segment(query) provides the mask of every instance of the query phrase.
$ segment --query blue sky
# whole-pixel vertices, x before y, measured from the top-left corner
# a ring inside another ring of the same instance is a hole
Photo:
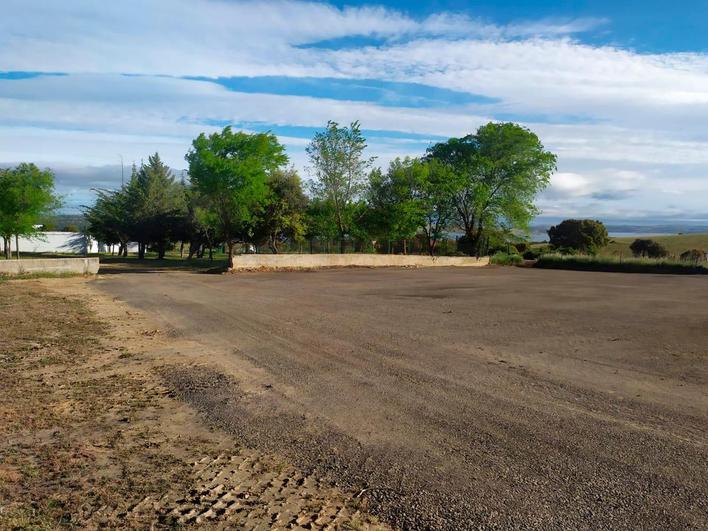
[[[420,155],[430,143],[467,134],[490,120],[516,121],[532,129],[559,158],[559,170],[538,202],[547,216],[585,215],[607,218],[708,218],[708,38],[704,26],[708,16],[708,1],[580,0],[324,2],[289,0],[127,0],[111,3],[88,0],[4,0],[0,22],[0,165],[30,160],[53,168],[70,209],[91,201],[91,188],[116,186],[120,181],[120,159],[129,164],[157,151],[177,170],[185,168],[184,155],[193,137],[229,124],[248,131],[273,130],[287,147],[292,163],[307,177],[305,147],[312,134],[330,119],[345,123],[358,119],[369,139],[369,151],[383,167],[395,156]]]

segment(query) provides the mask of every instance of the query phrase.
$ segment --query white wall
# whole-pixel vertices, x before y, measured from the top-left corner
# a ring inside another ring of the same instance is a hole
[[[19,237],[19,245],[20,255],[24,252],[39,253],[49,252],[82,254],[86,252],[86,242],[84,236],[79,233],[67,232],[43,232],[32,238]],[[94,253],[99,252],[99,245],[96,241],[92,240],[88,253]],[[13,252],[16,251],[14,237],[11,245]]]
[[[471,257],[432,257],[424,255],[359,254],[353,253],[349,254],[246,254],[234,256],[234,270],[281,269],[301,269],[337,267],[474,267],[485,266],[490,262],[488,257],[477,258]]]

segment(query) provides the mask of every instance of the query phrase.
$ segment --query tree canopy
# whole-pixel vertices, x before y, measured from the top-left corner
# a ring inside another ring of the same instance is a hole
[[[229,255],[229,267],[233,267],[233,247],[236,239],[245,240],[249,229],[257,214],[261,212],[268,197],[267,177],[272,172],[285,165],[288,161],[284,148],[272,133],[262,133],[250,134],[242,132],[233,132],[230,127],[225,127],[222,132],[209,135],[202,134],[193,141],[192,147],[186,156],[189,167],[190,180],[192,184],[205,200],[213,216],[212,220],[219,236],[227,244]]]
[[[160,160],[159,153],[149,156],[148,162],[134,168],[130,180],[125,189],[126,198],[131,217],[130,230],[130,237],[139,244],[139,257],[143,259],[146,246],[150,244],[154,245],[158,252],[158,259],[163,258],[169,242],[175,240],[181,228],[180,224],[186,212],[186,203],[183,185],[176,180],[170,168]]]
[[[454,187],[455,220],[464,233],[463,243],[469,255],[477,251],[486,230],[511,229],[526,231],[530,222],[539,212],[533,203],[537,194],[548,186],[551,174],[556,170],[556,156],[546,150],[536,135],[526,128],[513,123],[489,123],[477,129],[477,133],[435,144],[427,150],[426,160],[435,160],[445,165],[451,172],[449,177]]]
[[[336,229],[341,242],[353,232],[355,223],[358,219],[357,212],[362,213],[356,203],[361,199],[365,191],[367,174],[375,159],[363,156],[367,145],[361,131],[359,122],[353,122],[347,127],[340,127],[337,122],[329,121],[324,132],[317,132],[306,149],[309,159],[314,180],[311,186],[311,190],[314,200],[328,204],[320,211],[330,213],[332,223]]]
[[[54,174],[49,169],[41,170],[33,163],[22,163],[13,168],[0,169],[0,235],[4,239],[6,258],[10,258],[11,244],[11,236],[35,236],[39,231],[37,227],[42,219],[50,214],[61,205],[61,200],[54,192]]]
[[[289,238],[294,241],[301,241],[304,237],[306,229],[305,211],[309,202],[303,190],[301,180],[294,168],[272,170],[267,178],[266,182],[268,193],[261,212],[257,217],[253,226],[253,235],[255,242],[266,243],[275,254],[279,251],[279,244]]]
[[[609,240],[607,230],[603,223],[599,221],[586,219],[581,220],[575,219],[563,220],[559,225],[551,227],[548,231],[550,245],[558,250],[570,249],[586,253],[595,254],[602,248],[606,246]]]
[[[660,258],[668,256],[668,251],[660,243],[650,239],[635,239],[630,246],[630,249],[635,257],[636,256],[655,258]]]
[[[205,247],[226,244],[231,267],[236,242],[268,246],[272,252],[279,252],[284,241],[297,242],[305,238],[324,240],[326,249],[337,239],[342,253],[348,241],[356,251],[372,245],[381,249],[381,242],[403,242],[404,253],[411,241],[413,247],[436,254],[441,240],[461,234],[455,248],[468,254],[485,253],[491,241],[498,245],[522,239],[532,217],[538,213],[533,201],[548,184],[556,165],[556,156],[545,150],[537,136],[526,128],[510,123],[488,123],[472,134],[432,145],[421,158],[395,158],[386,169],[373,168],[374,157],[366,157],[367,144],[358,121],[343,127],[330,120],[322,131],[317,132],[306,149],[311,179],[306,194],[297,171],[285,168],[288,161],[284,148],[272,133],[235,132],[229,127],[212,134],[199,134],[185,158],[189,165],[189,178],[181,184],[156,153],[134,170],[129,182],[117,191],[99,191],[96,203],[86,211],[93,235],[106,243],[118,242],[124,254],[129,241],[138,242],[141,258],[149,245],[163,257],[166,248],[175,241],[189,242],[189,257],[203,255]]]

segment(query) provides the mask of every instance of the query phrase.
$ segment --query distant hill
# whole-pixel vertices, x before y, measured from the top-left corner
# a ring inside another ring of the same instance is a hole
[[[66,229],[73,229],[69,232],[75,232],[75,229],[81,230],[86,224],[86,220],[82,214],[59,214],[43,220],[42,224],[45,225],[46,229],[52,231],[62,231]]]

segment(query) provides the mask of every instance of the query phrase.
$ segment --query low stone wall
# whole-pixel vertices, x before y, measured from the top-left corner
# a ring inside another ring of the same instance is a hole
[[[479,258],[469,257],[435,257],[415,255],[352,254],[245,254],[234,257],[234,270],[283,269],[312,269],[340,267],[477,267],[486,265],[490,262],[488,257]]]
[[[90,257],[88,258],[62,258],[6,260],[0,260],[0,275],[15,275],[33,273],[56,273],[60,274],[64,273],[77,274],[96,274],[99,269],[99,257]]]

